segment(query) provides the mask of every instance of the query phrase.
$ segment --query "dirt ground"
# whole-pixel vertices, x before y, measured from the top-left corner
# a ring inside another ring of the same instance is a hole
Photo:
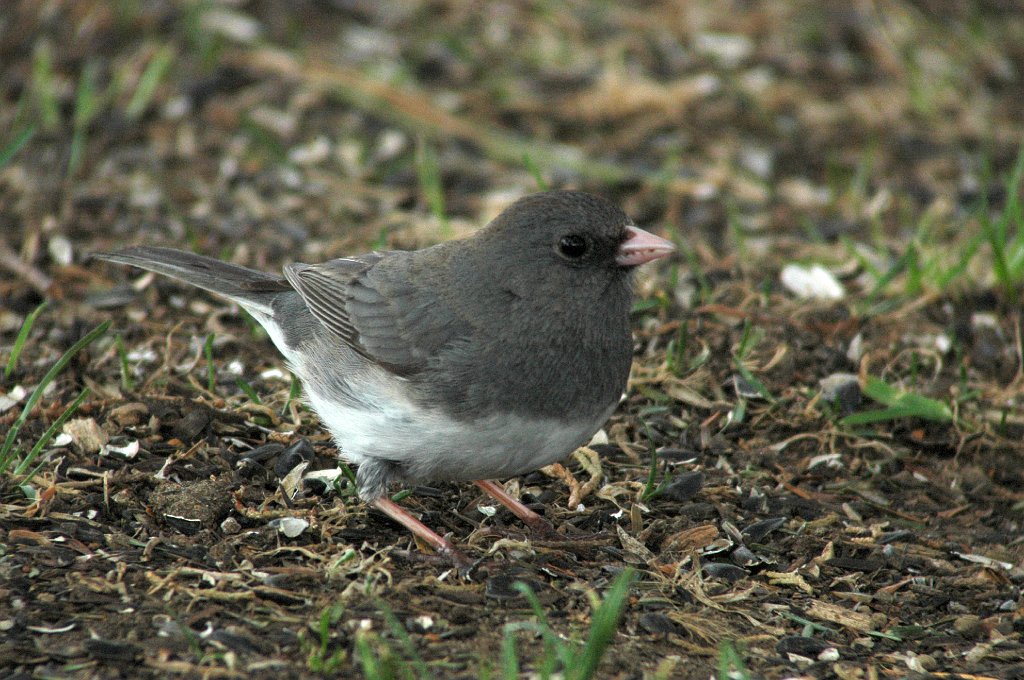
[[[644,2],[636,5],[582,2],[119,2],[10,0],[0,16],[0,150],[32,134],[0,168],[0,360],[6,366],[27,316],[45,300],[10,375],[0,378],[0,439],[17,425],[27,397],[69,347],[107,319],[111,326],[63,367],[17,432],[13,447],[22,457],[85,389],[83,404],[45,445],[33,475],[0,473],[0,675],[12,678],[114,678],[509,677],[502,643],[512,640],[520,677],[538,677],[550,652],[527,625],[537,615],[515,583],[530,585],[550,625],[571,647],[587,638],[594,604],[627,566],[636,570],[620,623],[595,678],[1024,678],[1024,404],[1021,279],[1001,275],[998,248],[977,234],[1014,204],[1019,187],[1008,181],[1024,137],[1024,13],[1015,2]],[[87,253],[140,242],[186,248],[269,270],[377,248],[415,248],[471,232],[515,198],[541,186],[583,188],[616,200],[642,226],[677,240],[680,255],[643,273],[634,317],[635,361],[627,397],[590,451],[508,483],[565,538],[542,541],[466,483],[413,488],[400,502],[479,561],[469,575],[454,573],[391,521],[361,504],[337,469],[334,445],[298,400],[283,361],[259,328],[229,304],[161,278],[90,262]],[[826,266],[846,293],[826,300],[800,297],[780,281],[787,264]],[[861,423],[842,418],[881,408],[872,378],[921,400],[936,418],[895,415]]]

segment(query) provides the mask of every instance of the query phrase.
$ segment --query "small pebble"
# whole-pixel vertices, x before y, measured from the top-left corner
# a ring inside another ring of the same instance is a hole
[[[823,402],[835,406],[840,415],[848,415],[855,411],[862,401],[862,396],[857,375],[841,372],[832,374],[820,380],[819,384],[821,388],[820,397]]]
[[[663,614],[657,613],[645,613],[640,616],[639,621],[639,625],[647,632],[653,634],[669,634],[678,632],[678,627],[672,620]]]
[[[774,531],[782,527],[786,522],[786,517],[774,517],[752,523],[742,531],[742,537],[747,541],[754,543],[758,543],[762,542],[764,538]]]
[[[689,500],[695,496],[703,487],[705,480],[705,476],[700,471],[685,473],[677,476],[668,484],[662,492],[662,496],[667,499],[679,502],[684,502]]]
[[[703,568],[704,572],[709,576],[722,579],[729,582],[735,582],[747,575],[746,570],[731,564],[725,563],[707,562]]]
[[[284,477],[299,464],[303,462],[311,462],[315,457],[315,450],[309,441],[305,438],[301,438],[281,452],[274,465],[274,470],[278,477]]]
[[[972,638],[977,637],[981,631],[980,617],[976,615],[971,614],[960,616],[956,618],[953,624],[953,629],[965,637]]]
[[[780,639],[776,645],[776,651],[781,654],[795,654],[809,658],[815,658],[831,646],[826,642],[818,638],[799,636],[787,636]]]

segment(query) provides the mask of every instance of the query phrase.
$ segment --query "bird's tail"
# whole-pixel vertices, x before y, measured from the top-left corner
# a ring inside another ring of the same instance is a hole
[[[251,311],[258,311],[272,316],[271,304],[275,296],[284,291],[292,290],[289,284],[281,278],[256,270],[201,255],[169,248],[139,246],[108,253],[94,253],[92,257],[103,260],[136,267],[171,277],[232,300]]]

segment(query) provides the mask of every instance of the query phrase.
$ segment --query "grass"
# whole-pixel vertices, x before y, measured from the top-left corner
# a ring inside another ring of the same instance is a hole
[[[948,405],[940,401],[915,393],[901,390],[874,376],[868,376],[862,386],[863,393],[870,398],[884,405],[887,408],[870,410],[852,414],[841,419],[840,424],[848,427],[911,418],[918,418],[930,421],[947,423],[953,421],[953,413]]]
[[[535,667],[534,677],[542,679],[587,680],[598,677],[598,669],[617,631],[635,575],[633,569],[625,569],[612,583],[603,598],[591,594],[592,615],[588,633],[582,642],[566,640],[552,628],[538,599],[528,585],[519,581],[514,587],[523,595],[534,615],[534,620],[505,623],[498,659],[480,659],[477,675],[482,678],[491,678],[496,664],[501,680],[517,680],[526,664]],[[387,635],[359,627],[354,637],[356,660],[366,680],[418,679],[423,680],[443,676],[435,664],[428,664],[420,655],[409,633],[386,603],[378,601],[377,606],[384,619]],[[342,669],[347,661],[346,651],[332,642],[332,631],[342,620],[344,610],[342,604],[334,604],[324,609],[314,624],[315,638],[304,638],[308,670],[325,675],[334,675]],[[544,651],[540,656],[525,663],[517,649],[517,639],[523,632],[541,637]]]
[[[935,237],[934,217],[925,214],[919,222],[917,230],[901,255],[883,270],[874,263],[874,253],[867,253],[848,239],[844,239],[847,251],[872,279],[873,284],[861,305],[865,310],[869,310],[886,295],[891,285],[900,284],[898,295],[907,298],[916,297],[929,291],[947,292],[951,285],[968,271],[984,240],[984,235],[979,232],[969,237],[962,247],[954,249],[934,247],[941,240]]]
[[[733,364],[739,374],[762,398],[771,403],[776,402],[775,398],[760,379],[755,376],[747,367],[745,362],[751,351],[764,337],[764,333],[760,328],[755,328],[748,318],[744,322],[741,338],[733,357]]]
[[[439,239],[444,240],[449,239],[452,235],[450,223],[446,212],[443,185],[440,169],[435,151],[429,142],[421,138],[417,146],[416,161],[416,168],[421,190],[431,213],[440,225]]]
[[[28,314],[19,331],[4,371],[4,375],[5,379],[9,379],[16,367],[19,358],[29,337],[32,328],[37,318],[46,308],[48,304],[47,301],[43,301],[38,307]]]
[[[728,640],[721,643],[719,650],[717,680],[753,680],[754,676],[748,671],[742,656],[737,650],[733,642]]]
[[[649,443],[648,447],[649,459],[648,475],[643,489],[640,495],[640,501],[646,501],[655,498],[663,493],[664,489],[667,485],[669,481],[663,479],[660,485],[657,481],[658,458],[653,436],[646,421],[641,420]]]
[[[18,462],[18,452],[14,446],[19,432],[49,386],[78,353],[105,333],[111,324],[109,320],[100,324],[71,346],[47,372],[28,398],[20,414],[8,431],[0,452],[0,475],[9,471],[15,475],[21,475],[29,468],[53,435],[74,412],[89,393],[87,388],[83,391],[47,430],[26,455]]]
[[[170,46],[166,45],[156,50],[144,69],[125,109],[125,114],[129,120],[138,120],[151,106],[160,84],[165,78],[173,63],[175,55],[174,51]]]
[[[54,71],[52,46],[49,41],[43,40],[36,43],[33,55],[31,89],[33,103],[38,116],[38,120],[43,130],[50,132],[55,131],[61,123],[60,107],[57,94],[58,88]]]
[[[896,309],[923,293],[945,296],[951,286],[989,286],[987,282],[979,284],[968,280],[971,271],[985,271],[1001,299],[1016,304],[1024,279],[1024,228],[1019,191],[1024,158],[1024,153],[1006,180],[1007,196],[1005,204],[973,206],[966,215],[951,217],[937,212],[918,215],[912,207],[891,222],[880,219],[869,224],[877,230],[867,237],[875,253],[865,254],[863,243],[849,248],[868,275],[867,315],[885,305],[889,309]],[[613,121],[603,123],[588,134],[607,142],[566,158],[560,156],[561,137],[555,117],[550,138],[537,141],[508,132],[497,123],[483,122],[488,120],[501,121],[501,117],[475,117],[482,107],[473,105],[474,83],[467,83],[465,89],[469,96],[462,117],[444,116],[444,109],[431,106],[432,92],[428,86],[418,91],[414,77],[403,83],[401,91],[392,88],[374,89],[378,78],[361,76],[355,68],[345,99],[351,101],[369,101],[370,105],[354,107],[363,111],[378,112],[385,123],[395,122],[418,141],[414,163],[419,178],[418,187],[422,209],[434,215],[447,232],[445,194],[438,158],[449,134],[448,122],[455,120],[451,135],[464,140],[484,140],[484,155],[497,166],[523,167],[541,189],[547,188],[545,177],[559,179],[561,166],[578,167],[583,178],[632,175],[634,171],[628,164],[607,160],[589,166],[605,152],[609,158],[628,158],[613,137],[627,126]],[[35,115],[35,126],[51,135],[62,127],[73,128],[73,152],[67,169],[88,175],[93,159],[89,154],[98,152],[105,107],[121,106],[128,122],[140,122],[154,105],[159,106],[166,92],[162,85],[173,72],[176,51],[166,48],[144,46],[146,59],[134,59],[137,79],[107,78],[103,68],[90,64],[78,75],[61,65],[62,44],[39,41],[31,63],[33,76],[25,91],[26,116]],[[347,612],[339,605],[332,605],[321,612],[314,610],[306,614],[311,620],[308,645],[302,648],[309,672],[332,676],[347,671],[355,675],[362,671],[369,677],[433,677],[428,674],[438,668],[426,665],[417,652],[426,658],[427,665],[447,652],[443,640],[439,645],[442,653],[431,652],[425,645],[418,650],[411,641],[422,642],[418,636],[409,634],[390,610],[374,617],[377,627],[372,630],[361,630],[347,638],[337,627]],[[596,613],[610,601],[610,591],[604,600],[595,604],[595,619],[591,630],[579,629],[578,640],[568,641],[552,630],[552,622],[564,632],[571,630],[565,620],[557,619],[552,607],[540,610],[536,596],[530,600],[534,615],[527,621],[517,620],[527,615],[513,613],[510,618],[495,619],[500,643],[494,642],[493,657],[480,660],[481,675],[512,678],[531,673],[544,677],[566,675],[569,663],[588,655],[588,662],[580,676],[598,677],[602,648],[614,634],[615,624],[601,626],[602,634],[594,634],[598,624]],[[708,336],[717,337],[713,323],[699,324],[682,322],[665,357],[665,368],[676,377],[684,376],[696,366],[686,364],[689,356],[702,352],[696,361],[711,361],[707,390],[717,390],[717,378],[738,374],[762,396],[771,397],[770,387],[781,400],[792,403],[790,387],[773,381],[773,374],[766,375],[750,360],[759,358],[761,349],[756,324],[743,327],[741,340],[732,357],[716,354],[740,333],[729,334],[722,345],[714,344],[714,352],[701,344]],[[841,421],[846,426],[878,424],[909,418],[948,423],[956,414],[955,391],[923,394],[919,381],[915,380],[916,364],[901,363],[899,369],[886,371],[881,377],[870,377],[865,380],[864,394],[877,402],[876,406]],[[862,149],[846,149],[834,156],[835,182],[849,185],[847,192],[835,191],[837,207],[855,222],[862,215],[875,187],[888,182],[886,161],[887,139],[883,139],[871,153],[863,153]],[[702,125],[701,110],[709,107],[695,106],[693,112],[694,130],[701,132],[696,138],[675,143],[671,152],[659,164],[658,147],[648,148],[646,138],[637,140],[637,151],[649,151],[650,171],[639,171],[640,193],[650,192],[652,186],[669,199],[677,196],[673,184],[694,160],[705,157],[704,137],[720,143],[713,127]],[[49,421],[63,408],[60,418],[53,422],[35,425],[41,409],[36,404],[35,413],[19,434],[25,441],[5,442],[5,447],[12,457],[11,470],[27,470],[37,464],[49,439],[88,397],[88,390],[63,390],[60,405],[46,415]],[[214,72],[216,53],[225,40],[201,26],[199,20],[209,3],[200,1],[184,9],[186,20],[192,19],[184,35],[196,48],[190,58],[206,55],[204,59]],[[723,271],[711,270],[712,257],[702,262],[706,252],[680,243],[680,259],[689,265],[700,288],[699,301],[724,300],[721,288],[714,289],[701,268],[708,267],[721,283]],[[726,206],[728,242],[736,244],[736,251],[758,258],[754,231],[746,231],[742,219],[752,208],[748,204],[728,202]],[[705,673],[723,678],[751,678],[744,664],[755,662],[728,641],[719,649],[718,666]],[[31,353],[32,341],[42,334],[31,326],[42,310],[40,306],[24,323],[6,365],[5,377],[25,373],[25,348]],[[327,77],[310,87],[333,91],[344,86],[347,73],[314,62],[310,70],[313,74]],[[642,494],[644,501],[656,497],[665,483],[659,474],[656,448],[650,446],[650,467]],[[912,106],[932,118],[941,104],[934,92],[915,92]],[[115,343],[121,366],[121,387],[127,392],[135,386],[129,367],[123,338],[117,337]],[[30,142],[34,128],[28,128],[9,142],[0,156],[0,166]],[[912,55],[907,57],[908,74],[904,76],[913,88],[926,87],[927,73],[921,71],[918,61]],[[683,413],[696,419],[697,413],[671,400],[665,400],[656,406],[672,415]],[[215,387],[210,335],[203,348],[207,362],[206,382],[212,392]],[[739,398],[736,412],[738,421],[757,413],[760,405]],[[263,131],[256,144],[277,148],[282,158],[286,143]],[[735,449],[735,459],[742,461],[740,449],[763,430],[756,420]],[[242,378],[236,378],[236,387],[256,403],[259,395]],[[677,214],[680,226],[686,222],[691,203],[688,198]],[[299,383],[293,379],[284,413],[298,395]],[[639,310],[659,310],[666,302],[662,300],[648,300]],[[515,107],[518,90],[509,83],[507,89],[510,110]],[[666,64],[665,81],[687,75]],[[638,53],[630,58],[642,65],[644,61],[643,45],[629,47]],[[180,78],[185,85],[198,80],[196,73],[185,72]],[[730,283],[740,285],[730,274],[746,268],[727,264]],[[970,380],[963,378],[964,388],[980,384],[972,369]],[[462,50],[471,57],[478,47],[468,40]],[[341,559],[353,560],[361,553],[350,547]],[[809,156],[820,151],[813,140],[808,140],[807,151]],[[673,137],[686,138],[687,132],[677,133],[679,125],[670,127]],[[313,107],[308,118],[309,124],[316,124],[318,111]],[[525,126],[508,129],[530,129],[531,115],[523,114]],[[638,26],[628,34],[631,41],[643,35]],[[855,67],[864,68],[858,60],[871,58],[856,51]],[[964,229],[951,240],[950,233],[961,221]],[[506,180],[495,169],[494,183],[501,186]],[[219,150],[211,134],[209,139],[211,156]],[[556,6],[545,3],[551,16],[559,16]],[[653,343],[648,352],[660,352],[665,345]],[[643,479],[645,470],[629,473],[633,479]],[[938,79],[934,87],[948,89],[951,85]],[[822,344],[841,344],[822,334]],[[231,109],[232,99],[226,102],[216,102],[216,106]],[[776,78],[786,80],[786,73],[774,69]],[[854,299],[850,305],[856,310],[864,299]],[[1017,414],[1013,406],[1004,406],[1004,413]],[[878,325],[879,320],[868,318],[864,325]],[[863,162],[850,164],[851,152]],[[380,246],[385,243],[386,230],[381,228]],[[579,137],[580,148],[586,148],[587,138]],[[226,393],[229,388],[222,380],[219,392]],[[255,174],[265,169],[257,164],[252,164]],[[783,199],[776,205],[783,209],[790,208]],[[791,212],[781,209],[777,215],[785,218]],[[264,333],[259,326],[253,324],[254,334]],[[886,233],[883,228],[890,226],[900,231]],[[28,452],[13,451],[21,443]],[[523,67],[517,62],[509,67],[509,71]],[[970,366],[971,356],[966,354],[964,366]],[[803,173],[802,169],[794,168],[783,172]],[[653,397],[657,393],[653,387],[645,386]],[[118,86],[111,90],[105,85],[111,81]],[[68,378],[52,378],[66,385]],[[507,620],[513,621],[503,629],[499,626]],[[563,53],[571,43],[566,40],[562,47]],[[628,186],[617,191],[633,193]],[[960,359],[951,357],[946,367]],[[118,380],[111,367],[111,381]],[[632,406],[642,400],[634,395]],[[535,116],[542,124],[547,116]],[[764,115],[774,118],[776,114],[766,111]],[[732,444],[733,439],[725,436],[725,443]],[[969,394],[967,389],[961,389],[959,395]],[[652,14],[649,20],[657,22],[658,17]],[[287,92],[279,91],[281,102]],[[614,45],[620,38],[613,37],[610,42]],[[810,369],[804,375],[813,380]],[[908,228],[911,236],[903,241]],[[589,73],[599,75],[592,66]],[[810,170],[811,182],[817,181]],[[838,81],[831,87],[843,87]],[[904,164],[895,164],[902,172]],[[315,196],[308,201],[315,206]],[[535,646],[525,646],[535,639]],[[1016,434],[1011,422],[1009,431]],[[535,147],[544,153],[533,153]],[[796,385],[797,391],[807,386]],[[989,391],[985,396],[994,401]],[[828,247],[822,240],[818,246]],[[362,668],[353,671],[353,664]],[[784,220],[778,226],[785,229]]]
[[[301,395],[301,381],[296,376],[292,375],[289,387],[289,393],[281,412],[282,416],[287,415],[292,403],[299,399]]]
[[[203,351],[207,367],[207,389],[211,394],[215,394],[216,384],[216,366],[213,355],[213,345],[215,337],[215,333],[211,333],[206,336],[203,346]]]
[[[537,190],[541,192],[549,191],[551,187],[549,182],[545,179],[539,166],[530,155],[529,153],[523,153],[523,165],[533,178],[537,186]]]
[[[1021,192],[1024,181],[1024,148],[1022,146],[1015,162],[1002,183],[1006,197],[1005,204],[996,211],[989,205],[988,192],[983,190],[979,201],[955,224],[932,212],[926,212],[917,219],[916,227],[898,255],[886,266],[879,265],[890,249],[880,231],[874,234],[874,246],[856,242],[846,237],[841,238],[847,254],[858,262],[873,284],[860,304],[861,313],[870,316],[880,302],[888,308],[900,299],[914,298],[926,293],[948,294],[951,287],[964,279],[973,271],[991,272],[993,286],[1007,302],[1014,302],[1024,290],[1024,197]],[[982,187],[992,184],[982,179]],[[966,287],[977,288],[970,281]],[[896,300],[886,300],[894,294]]]
[[[1021,148],[1014,166],[1005,182],[1006,194],[1006,204],[993,218],[988,210],[987,199],[982,201],[978,211],[982,234],[992,253],[992,270],[997,285],[1008,301],[1017,299],[1024,285],[1024,200],[1021,195],[1024,178],[1024,147]]]
[[[307,638],[302,640],[303,646],[308,648],[306,660],[307,668],[312,672],[325,675],[335,675],[342,670],[348,657],[346,650],[340,647],[332,648],[331,629],[339,623],[344,612],[343,604],[336,603],[324,609],[316,623],[317,640],[310,642]]]
[[[13,139],[0,150],[0,168],[5,167],[12,158],[31,140],[35,133],[36,128],[33,126],[29,126],[16,135]]]
[[[67,174],[73,176],[78,172],[85,157],[88,132],[92,123],[102,111],[107,94],[98,91],[99,69],[98,61],[88,60],[85,64],[78,80],[72,119],[73,130],[67,168]]]
[[[90,389],[86,387],[47,429],[34,445],[27,455],[14,467],[12,474],[16,476],[24,475],[31,465],[40,455],[43,449],[70,418],[78,409],[90,393]],[[4,472],[7,466],[8,458],[4,455],[0,455],[0,473]],[[41,461],[39,466],[27,473],[27,477],[31,478],[45,461]]]
[[[126,349],[122,336],[119,333],[115,338],[115,345],[118,356],[119,362],[121,381],[121,386],[123,391],[130,392],[134,387],[134,383]]]
[[[159,88],[166,79],[174,63],[175,52],[168,44],[154,50],[137,80],[124,71],[105,74],[98,59],[87,59],[77,77],[70,123],[71,131],[66,172],[71,177],[79,172],[86,158],[90,128],[99,117],[118,102],[126,99],[123,109],[125,118],[133,122],[138,122],[152,106]],[[59,76],[55,70],[53,48],[48,41],[38,41],[35,47],[29,96],[40,126],[48,133],[59,132],[64,121],[61,111]],[[99,85],[105,80],[110,80],[106,88]]]
[[[262,401],[255,389],[246,381],[241,377],[239,376],[235,378],[236,384],[249,400],[256,404],[261,404]]]
[[[685,318],[680,324],[675,337],[671,340],[666,350],[666,359],[668,371],[677,377],[681,377],[688,369],[685,360],[686,353],[688,348],[689,334],[689,322]]]
[[[510,680],[518,677],[519,666],[514,643],[514,639],[520,631],[530,631],[540,635],[544,645],[544,654],[539,661],[537,676],[543,680],[554,677],[557,670],[561,668],[560,676],[566,680],[588,680],[595,677],[600,663],[617,630],[635,574],[632,569],[626,568],[614,581],[603,599],[592,598],[593,612],[588,636],[581,645],[561,638],[550,626],[541,604],[528,585],[520,582],[515,584],[516,589],[526,598],[536,617],[535,622],[515,622],[506,624],[502,644],[502,664],[503,678]]]

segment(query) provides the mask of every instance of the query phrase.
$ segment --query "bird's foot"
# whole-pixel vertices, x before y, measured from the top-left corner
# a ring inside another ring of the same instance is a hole
[[[558,533],[550,523],[543,517],[527,507],[508,493],[498,484],[489,480],[478,480],[473,483],[507,508],[536,534],[547,540],[563,540],[566,538]]]
[[[401,507],[386,497],[381,497],[368,502],[371,506],[379,510],[395,521],[404,526],[411,532],[433,548],[437,553],[461,571],[469,572],[475,563],[461,551],[450,541],[429,528]]]

